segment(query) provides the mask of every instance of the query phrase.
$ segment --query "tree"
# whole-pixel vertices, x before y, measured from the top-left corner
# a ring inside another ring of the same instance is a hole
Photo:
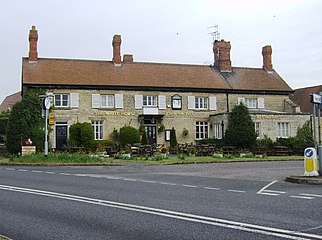
[[[69,145],[71,146],[84,147],[88,150],[95,150],[95,145],[94,136],[93,128],[91,124],[86,122],[82,123],[78,122],[70,126],[69,131]]]
[[[30,91],[25,94],[22,100],[14,105],[10,113],[7,125],[6,134],[7,139],[6,144],[7,151],[12,154],[19,154],[21,147],[21,142],[29,137],[33,143],[36,147],[38,151],[43,149],[44,135],[44,121],[41,116],[42,108],[42,101],[39,97],[39,93]]]
[[[256,140],[255,126],[252,120],[248,110],[246,106],[242,104],[234,107],[231,112],[228,121],[228,128],[226,129],[225,136],[224,140],[226,145],[230,145],[235,146],[241,148],[247,148],[251,147],[255,144]]]
[[[297,153],[302,154],[305,148],[314,146],[313,135],[310,121],[307,121],[303,126],[298,128],[297,132],[296,141],[296,149]]]
[[[170,146],[173,150],[174,149],[177,147],[177,143],[176,132],[173,126],[172,129],[170,131]]]

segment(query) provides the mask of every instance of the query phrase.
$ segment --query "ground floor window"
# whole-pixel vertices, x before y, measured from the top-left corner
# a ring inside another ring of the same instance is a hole
[[[94,134],[94,139],[97,140],[103,140],[103,121],[92,121],[93,130]]]
[[[199,139],[207,139],[208,137],[208,122],[196,122],[196,137],[197,141]]]
[[[217,139],[221,139],[223,138],[222,125],[220,124],[214,124],[214,138]]]
[[[289,123],[285,122],[278,122],[277,125],[277,137],[285,138],[290,137],[290,128]]]
[[[261,123],[259,122],[255,122],[255,128],[256,136],[259,140],[260,139],[262,134],[261,129]]]

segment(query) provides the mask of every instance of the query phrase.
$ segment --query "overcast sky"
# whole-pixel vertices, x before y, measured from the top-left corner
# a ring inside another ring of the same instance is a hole
[[[232,66],[245,67],[262,67],[262,58],[261,51],[263,46],[271,44],[273,51],[273,67],[292,89],[322,84],[322,0],[316,0],[136,0],[0,0],[0,27],[1,31],[0,44],[0,64],[1,68],[0,83],[0,102],[8,95],[20,91],[21,83],[21,58],[28,55],[29,48],[28,35],[32,25],[35,25],[38,31],[38,57],[58,58],[112,60],[112,38],[114,34],[122,34],[121,54],[129,53],[134,55],[134,61],[141,62],[158,62],[186,64],[205,64],[209,65],[213,63],[212,40],[211,32],[215,30],[212,26],[217,25],[221,38],[231,42],[231,56]]]

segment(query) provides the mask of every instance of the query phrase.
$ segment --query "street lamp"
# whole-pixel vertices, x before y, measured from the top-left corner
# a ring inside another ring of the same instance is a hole
[[[40,95],[39,97],[44,99],[43,102],[43,107],[45,110],[45,132],[44,149],[44,154],[46,158],[48,154],[48,120],[49,110],[52,104],[52,100],[54,96],[54,94],[52,93],[46,93],[46,95]]]

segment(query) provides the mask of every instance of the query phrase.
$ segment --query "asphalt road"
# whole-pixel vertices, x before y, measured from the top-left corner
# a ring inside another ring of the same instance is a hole
[[[136,165],[105,167],[48,167],[4,166],[0,167],[0,235],[5,235],[15,240],[24,239],[322,239],[322,186],[292,184],[283,181],[287,175],[298,175],[303,173],[303,162],[258,162],[251,163],[208,164],[167,166],[148,166]]]

